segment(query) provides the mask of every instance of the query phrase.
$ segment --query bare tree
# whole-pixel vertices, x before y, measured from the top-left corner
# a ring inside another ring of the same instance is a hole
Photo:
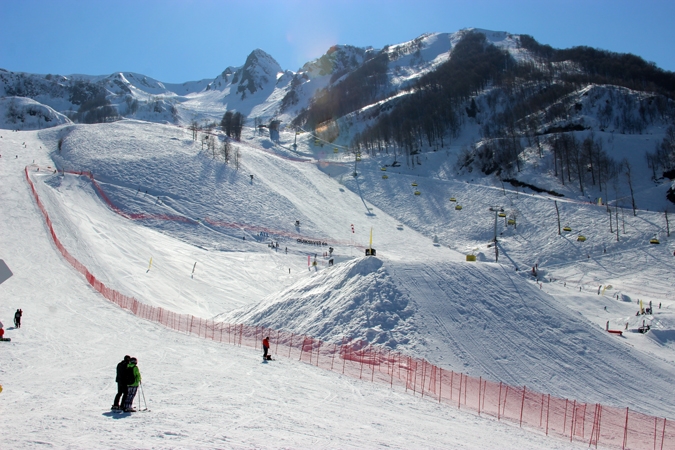
[[[624,157],[623,163],[625,171],[625,173],[631,196],[632,207],[634,216],[636,216],[636,206],[634,196],[634,191],[632,186],[631,171],[631,165],[628,160]]]
[[[235,170],[238,170],[239,168],[240,163],[241,155],[239,148],[235,148],[234,151],[234,158]]]
[[[193,119],[189,127],[189,128],[192,132],[192,137],[193,141],[197,140],[199,128],[199,125],[197,121]]]
[[[222,143],[220,152],[224,159],[226,163],[228,163],[230,159],[231,155],[231,147],[230,143],[226,140]]]

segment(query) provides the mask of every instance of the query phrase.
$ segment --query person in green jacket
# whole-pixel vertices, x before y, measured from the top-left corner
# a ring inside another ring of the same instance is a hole
[[[137,358],[132,357],[129,362],[127,369],[127,394],[126,399],[124,403],[124,412],[136,412],[136,409],[133,408],[133,400],[136,394],[139,385],[141,381],[141,375],[139,370],[137,366]]]

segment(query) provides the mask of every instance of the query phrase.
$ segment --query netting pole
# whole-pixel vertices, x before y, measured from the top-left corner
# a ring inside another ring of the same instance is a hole
[[[390,374],[390,388],[394,389],[393,388],[393,384],[394,370],[395,359],[391,356],[391,352],[389,352],[389,356],[391,365]]]
[[[243,335],[243,330],[244,324],[241,324],[240,327],[239,345],[241,348]]]
[[[223,340],[223,335],[224,325],[221,321],[220,326],[220,341],[222,344]]]
[[[482,407],[484,411],[485,409],[485,404],[487,385],[487,381],[486,379],[483,383],[483,388],[482,395],[483,393]]]
[[[547,405],[547,411],[546,430],[546,434],[548,437],[549,421],[550,401],[550,394],[548,394]]]
[[[303,336],[303,338],[301,346],[301,350],[300,354],[299,361],[301,361],[302,355],[304,351],[304,349],[306,342],[306,336]]]
[[[439,403],[441,402],[442,394],[442,389],[443,373],[443,369],[441,368],[439,368]]]
[[[319,366],[319,359],[321,343],[321,340],[319,340],[318,343],[317,353],[317,357],[316,364],[318,368]]]
[[[423,398],[424,394],[425,377],[426,369],[426,360],[422,360],[422,365],[421,384],[421,395]]]
[[[344,342],[344,336],[343,339],[343,343],[341,346],[341,350],[343,361],[343,370],[342,372],[344,375],[347,356],[345,353],[346,352]]]
[[[574,431],[576,419],[576,400],[573,401],[572,416],[571,423],[570,438],[570,442],[572,442],[573,438]]]
[[[415,371],[413,381],[413,393],[415,396],[416,392],[416,387],[417,373],[419,369],[419,362],[415,361]]]
[[[375,351],[375,357],[373,358],[371,358],[372,363],[371,378],[371,383],[374,382],[374,370],[377,357],[378,353],[377,348]]]
[[[468,384],[468,380],[469,376],[468,375],[464,377],[464,401],[465,407],[467,404],[467,398]]]
[[[292,332],[289,346],[289,359],[291,355],[292,344],[294,335]]]
[[[589,441],[589,447],[592,445],[594,437],[596,433],[596,427],[598,412],[598,405],[596,402],[594,412],[593,425]],[[596,446],[597,448],[597,443]]]
[[[332,356],[331,365],[331,369],[329,370],[333,371],[334,360],[336,351],[336,344],[334,344],[334,348]]]
[[[406,391],[407,393],[409,384],[411,368],[410,361],[410,357],[408,357],[407,373],[406,380]]]
[[[479,390],[478,395],[479,393],[478,400],[478,414],[480,417],[481,411],[481,396],[482,380],[482,376],[480,376],[479,379]]]
[[[662,450],[663,450],[663,448],[665,437],[665,433],[666,423],[667,419],[665,417],[664,420],[662,432],[661,449]]]
[[[563,430],[563,434],[565,433],[566,427],[567,412],[568,404],[568,399],[565,399],[566,403],[565,404],[564,417]]]
[[[502,382],[500,381],[499,387],[498,406],[498,421],[500,421],[501,415],[501,396],[502,386]]]
[[[278,354],[278,350],[279,340],[280,330],[277,330],[277,336],[275,346],[275,354]]]
[[[461,409],[461,399],[462,385],[462,381],[463,375],[464,374],[460,373],[460,381],[458,399],[458,409]]]
[[[194,316],[192,315],[191,315],[191,319],[190,326],[188,332],[190,334],[192,334],[192,329],[194,320]]]
[[[654,430],[654,450],[656,450],[657,431],[657,424],[658,418],[656,417],[654,417],[655,421]]]
[[[523,415],[524,403],[526,387],[524,385],[523,390],[523,392],[521,404],[520,419],[520,427],[522,427],[522,419]]]
[[[399,351],[397,355],[398,369],[398,378],[401,379],[401,377],[400,373],[401,367],[400,359],[401,355]]]
[[[543,411],[544,399],[544,395],[542,392],[541,402],[540,419],[540,428],[542,427],[543,419]]]
[[[362,379],[363,363],[363,349],[361,349],[361,354],[359,360],[360,358],[360,374],[359,378]]]
[[[629,409],[627,406],[626,411],[626,415],[624,432],[624,436],[623,441],[622,450],[624,450],[626,445],[627,439],[627,435],[628,419]]]

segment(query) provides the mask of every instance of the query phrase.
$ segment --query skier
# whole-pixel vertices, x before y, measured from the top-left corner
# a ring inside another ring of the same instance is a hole
[[[5,333],[2,322],[0,322],[0,338],[1,340],[4,336],[4,331]]]
[[[126,401],[127,393],[126,371],[131,358],[129,355],[125,355],[123,361],[119,362],[116,368],[116,380],[118,388],[118,391],[114,399],[114,403],[111,410],[118,410],[122,409],[119,404],[124,405]]]
[[[141,381],[141,375],[137,365],[137,358],[132,357],[128,363],[126,373],[127,395],[123,407],[124,412],[136,412],[132,405],[139,385]]]
[[[15,327],[20,329],[21,325],[22,309],[17,309],[16,313],[15,311],[14,319]]]
[[[270,360],[271,358],[272,357],[268,355],[269,345],[269,336],[268,336],[264,338],[262,342],[264,352],[263,355],[263,359],[266,360]]]

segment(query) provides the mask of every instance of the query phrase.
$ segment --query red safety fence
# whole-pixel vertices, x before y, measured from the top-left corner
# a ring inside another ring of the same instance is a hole
[[[625,409],[571,401],[519,387],[473,377],[438,367],[424,360],[370,345],[364,341],[344,338],[340,343],[326,342],[307,336],[260,326],[224,323],[169,311],[163,308],[147,305],[104,285],[67,251],[56,236],[50,219],[25,168],[26,178],[56,246],[66,260],[85,277],[91,286],[109,300],[139,317],[162,325],[173,330],[232,345],[262,348],[262,338],[270,337],[270,352],[278,357],[293,359],[355,378],[379,383],[474,413],[480,416],[488,416],[549,435],[574,441],[588,442],[589,446],[652,450],[675,450],[675,422]]]

